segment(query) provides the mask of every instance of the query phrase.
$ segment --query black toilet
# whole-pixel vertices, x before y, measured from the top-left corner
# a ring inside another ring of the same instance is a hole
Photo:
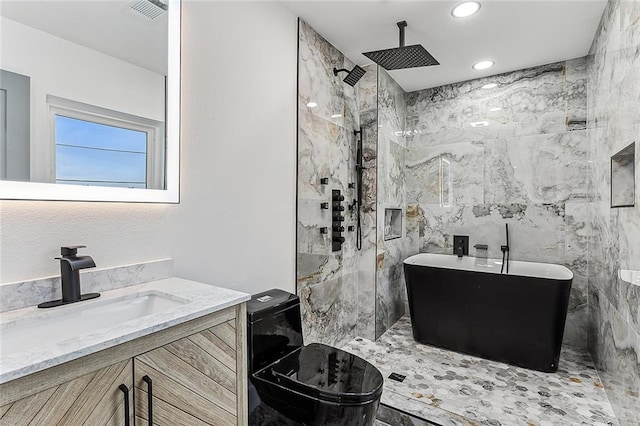
[[[359,357],[330,346],[314,343],[305,346],[303,342],[301,320],[300,301],[297,296],[281,290],[275,289],[254,295],[247,305],[249,396],[249,424],[265,426],[274,425],[373,425],[382,392],[383,380],[381,373],[371,364]]]

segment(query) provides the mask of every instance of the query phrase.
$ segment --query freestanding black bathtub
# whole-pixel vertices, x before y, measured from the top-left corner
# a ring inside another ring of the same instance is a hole
[[[414,339],[419,342],[545,372],[555,372],[558,366],[573,274],[569,269],[560,265],[515,261],[509,262],[509,274],[500,273],[501,260],[433,254],[418,254],[405,259],[404,266],[411,321]]]

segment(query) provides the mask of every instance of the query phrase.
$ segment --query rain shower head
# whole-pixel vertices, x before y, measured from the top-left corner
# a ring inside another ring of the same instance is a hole
[[[399,47],[362,53],[376,63],[387,70],[391,70],[429,66],[440,64],[423,46],[418,44],[409,46],[405,46],[405,36],[404,31],[407,24],[405,20],[397,23],[399,30]]]
[[[349,74],[342,80],[346,83],[353,87],[362,77],[366,72],[364,69],[357,65],[351,70],[345,69],[340,69],[334,68],[333,71],[334,75],[337,76],[339,72],[346,72]]]

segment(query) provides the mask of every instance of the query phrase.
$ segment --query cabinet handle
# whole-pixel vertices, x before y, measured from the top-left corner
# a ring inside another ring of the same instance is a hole
[[[130,426],[130,416],[129,395],[129,391],[128,387],[124,384],[120,384],[119,386],[119,390],[123,391],[124,397],[124,404],[125,426]]]
[[[153,395],[152,380],[148,375],[144,375],[142,378],[143,381],[147,383],[148,387],[148,425],[151,426],[153,425]]]

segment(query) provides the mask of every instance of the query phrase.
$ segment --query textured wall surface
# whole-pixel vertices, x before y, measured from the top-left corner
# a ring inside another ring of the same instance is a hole
[[[509,224],[511,259],[564,264],[575,273],[565,335],[565,343],[586,347],[587,276],[586,261],[588,215],[586,101],[587,60],[583,58],[410,93],[407,97],[407,180],[409,252],[453,253],[453,235],[470,235],[470,256],[475,254],[473,247],[476,243],[489,244],[489,257],[501,258],[500,246],[505,240],[505,223]],[[496,83],[495,88],[482,88],[488,83]],[[486,126],[472,127],[477,122],[486,122]]]
[[[589,346],[610,401],[621,425],[640,425],[640,287],[620,279],[619,270],[640,270],[640,157],[639,153],[640,133],[640,1],[625,1],[611,0],[606,7],[590,53],[588,85],[589,179],[591,200],[590,209],[592,235],[589,241]],[[632,142],[636,142],[635,165],[635,207],[610,208],[610,157]]]
[[[361,273],[361,253],[356,248],[356,233],[347,231],[347,226],[356,226],[356,214],[347,208],[356,196],[356,191],[348,185],[356,180],[355,164],[357,138],[353,131],[361,129],[359,107],[368,105],[366,101],[360,102],[360,91],[342,81],[345,75],[334,76],[333,67],[350,69],[355,65],[301,19],[299,23],[298,128],[298,191],[297,246],[297,293],[301,297],[305,342],[316,341],[339,346],[350,340],[358,334],[372,328],[373,320],[374,281],[360,281],[361,276],[366,277],[366,271]],[[332,218],[330,209],[321,210],[321,202],[331,202],[331,190],[340,190],[344,196],[345,240],[340,251],[332,252],[331,235]],[[363,241],[370,241],[371,213],[370,208],[363,224]],[[328,184],[322,186],[320,178],[328,178]],[[320,232],[321,227],[328,227],[327,235]],[[309,102],[317,103],[315,107],[308,107]]]
[[[378,89],[377,93],[378,115],[377,205],[377,245],[376,268],[376,338],[381,335],[405,313],[406,291],[404,282],[403,263],[407,249],[407,240],[405,231],[406,185],[405,177],[406,155],[405,124],[407,111],[404,91],[383,68],[378,68]],[[402,224],[398,238],[389,239],[389,225],[386,221],[385,209],[401,209]]]

